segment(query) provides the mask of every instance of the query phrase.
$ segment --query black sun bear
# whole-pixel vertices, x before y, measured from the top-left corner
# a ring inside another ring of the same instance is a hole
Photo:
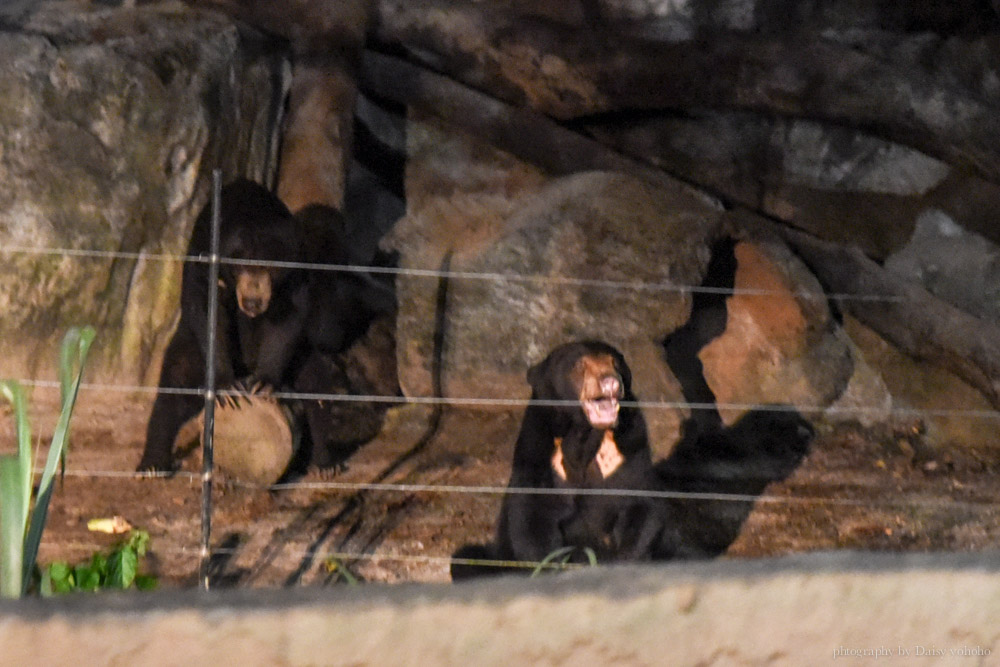
[[[455,580],[481,575],[532,571],[529,566],[560,550],[572,549],[575,562],[589,548],[600,562],[713,558],[724,553],[737,537],[758,496],[771,484],[787,478],[806,457],[814,432],[812,426],[789,405],[765,406],[750,411],[734,424],[725,428],[713,404],[711,419],[691,419],[684,437],[665,460],[652,464],[645,423],[631,391],[630,371],[619,351],[602,342],[581,342],[559,346],[527,373],[533,391],[515,447],[511,477],[502,505],[494,542],[486,545],[467,545],[456,551],[450,572]]]
[[[310,307],[309,286],[303,271],[269,262],[290,263],[302,261],[305,241],[300,225],[283,203],[263,186],[241,178],[225,186],[221,192],[220,265],[218,285],[208,285],[209,268],[206,262],[187,261],[182,274],[180,321],[164,355],[159,385],[161,389],[195,389],[205,385],[205,364],[209,335],[214,336],[216,348],[215,374],[217,387],[267,385],[277,388],[285,384],[293,360],[301,346]],[[180,427],[202,409],[205,400],[198,394],[159,392],[148,423],[146,445],[138,470],[170,471],[173,467],[172,449]],[[210,251],[211,204],[205,206],[196,220],[187,255],[206,257]],[[215,332],[208,332],[207,309],[209,289],[219,290],[218,322]]]
[[[513,561],[535,564],[559,549],[573,548],[576,561],[589,549],[600,563],[670,558],[678,543],[667,504],[644,493],[662,487],[652,464],[645,422],[631,391],[631,373],[620,351],[602,342],[586,341],[560,345],[526,374],[533,393],[516,442],[508,490],[503,499],[494,543],[486,545],[468,545],[456,551],[451,578],[531,570],[462,562],[470,560]],[[627,489],[638,493],[616,493]]]

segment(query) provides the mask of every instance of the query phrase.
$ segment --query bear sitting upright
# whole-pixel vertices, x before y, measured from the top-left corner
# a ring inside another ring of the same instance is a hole
[[[263,186],[241,178],[222,188],[219,251],[221,259],[218,285],[208,285],[209,268],[206,262],[187,261],[182,274],[180,321],[164,355],[159,388],[195,389],[204,387],[208,336],[207,308],[209,288],[219,290],[218,322],[214,333],[216,386],[225,388],[240,383],[244,388],[259,384],[279,387],[286,381],[294,355],[298,353],[309,308],[309,289],[303,270],[268,264],[302,262],[304,240],[300,224],[283,203]],[[197,394],[160,392],[155,400],[148,425],[145,449],[138,470],[168,471],[173,469],[172,448],[180,427],[202,409],[205,400]],[[196,219],[187,255],[206,257],[210,251],[212,207],[208,203]]]
[[[557,550],[571,547],[576,561],[585,550],[591,550],[599,562],[669,558],[678,545],[673,522],[668,519],[669,506],[660,499],[617,491],[654,491],[662,487],[651,461],[646,425],[631,390],[631,374],[620,351],[602,342],[588,341],[561,345],[527,372],[532,394],[515,447],[510,482],[502,503],[495,541],[487,545],[467,545],[454,553],[457,560],[488,560],[536,563]],[[456,580],[478,575],[527,570],[522,568],[453,562],[451,576]],[[532,493],[531,489],[552,490],[548,493]]]

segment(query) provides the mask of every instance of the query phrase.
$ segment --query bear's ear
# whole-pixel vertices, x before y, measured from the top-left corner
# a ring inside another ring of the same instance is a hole
[[[529,367],[526,376],[529,384],[533,387],[537,386],[542,372],[541,368],[544,364],[544,361]]]
[[[547,358],[530,367],[527,372],[527,378],[528,382],[532,388],[537,390],[545,383],[547,375],[547,370],[549,358]]]

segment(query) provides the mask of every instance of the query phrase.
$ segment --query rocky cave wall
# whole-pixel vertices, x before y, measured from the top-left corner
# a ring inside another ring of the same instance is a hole
[[[663,404],[650,419],[656,443],[672,443],[687,412],[682,383],[662,352],[671,336],[699,366],[725,421],[736,419],[741,404],[791,403],[813,417],[891,423],[895,408],[949,408],[988,413],[1000,406],[1000,342],[996,310],[1000,232],[993,220],[999,199],[1000,19],[987,1],[894,3],[866,0],[848,2],[591,0],[578,2],[293,1],[279,10],[264,0],[219,0],[215,2],[22,3],[1,16],[0,48],[9,53],[0,74],[0,247],[6,248],[0,290],[0,375],[37,378],[49,372],[55,339],[68,324],[89,322],[101,329],[93,374],[151,384],[176,311],[179,264],[158,257],[180,253],[215,166],[274,185],[294,210],[310,202],[342,204],[358,246],[397,249],[403,270],[450,270],[444,304],[439,276],[412,274],[398,278],[397,345],[401,388],[410,396],[433,392],[435,371],[448,397],[526,397],[523,370],[552,345],[571,337],[602,337],[622,347],[636,368],[639,398]],[[923,425],[939,443],[992,441],[993,422],[940,414]],[[721,277],[708,275],[714,247],[730,238],[735,267],[723,281],[738,291],[696,313],[693,296]],[[129,252],[121,258],[22,253],[20,247]],[[469,279],[467,273],[531,276],[539,282]],[[696,332],[713,317],[723,322],[710,340]],[[439,369],[433,357],[441,321],[445,330]]]
[[[130,12],[99,7],[91,9],[53,2],[39,7],[19,24],[0,27],[0,128],[0,310],[0,374],[6,377],[53,378],[59,339],[68,326],[90,324],[99,330],[90,378],[121,378],[127,382],[156,383],[158,359],[176,322],[181,262],[193,221],[208,195],[211,168],[220,167],[228,179],[240,175],[273,183],[283,100],[290,82],[289,57],[274,40],[217,14],[164,3]]]

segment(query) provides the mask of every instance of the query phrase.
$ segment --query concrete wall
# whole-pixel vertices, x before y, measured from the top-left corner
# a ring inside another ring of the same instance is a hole
[[[835,553],[770,560],[595,569],[537,579],[480,580],[460,585],[369,585],[321,589],[249,590],[113,595],[80,595],[52,600],[34,599],[0,605],[0,665],[508,665],[820,665],[827,664],[1000,665],[1000,554],[939,556]]]

